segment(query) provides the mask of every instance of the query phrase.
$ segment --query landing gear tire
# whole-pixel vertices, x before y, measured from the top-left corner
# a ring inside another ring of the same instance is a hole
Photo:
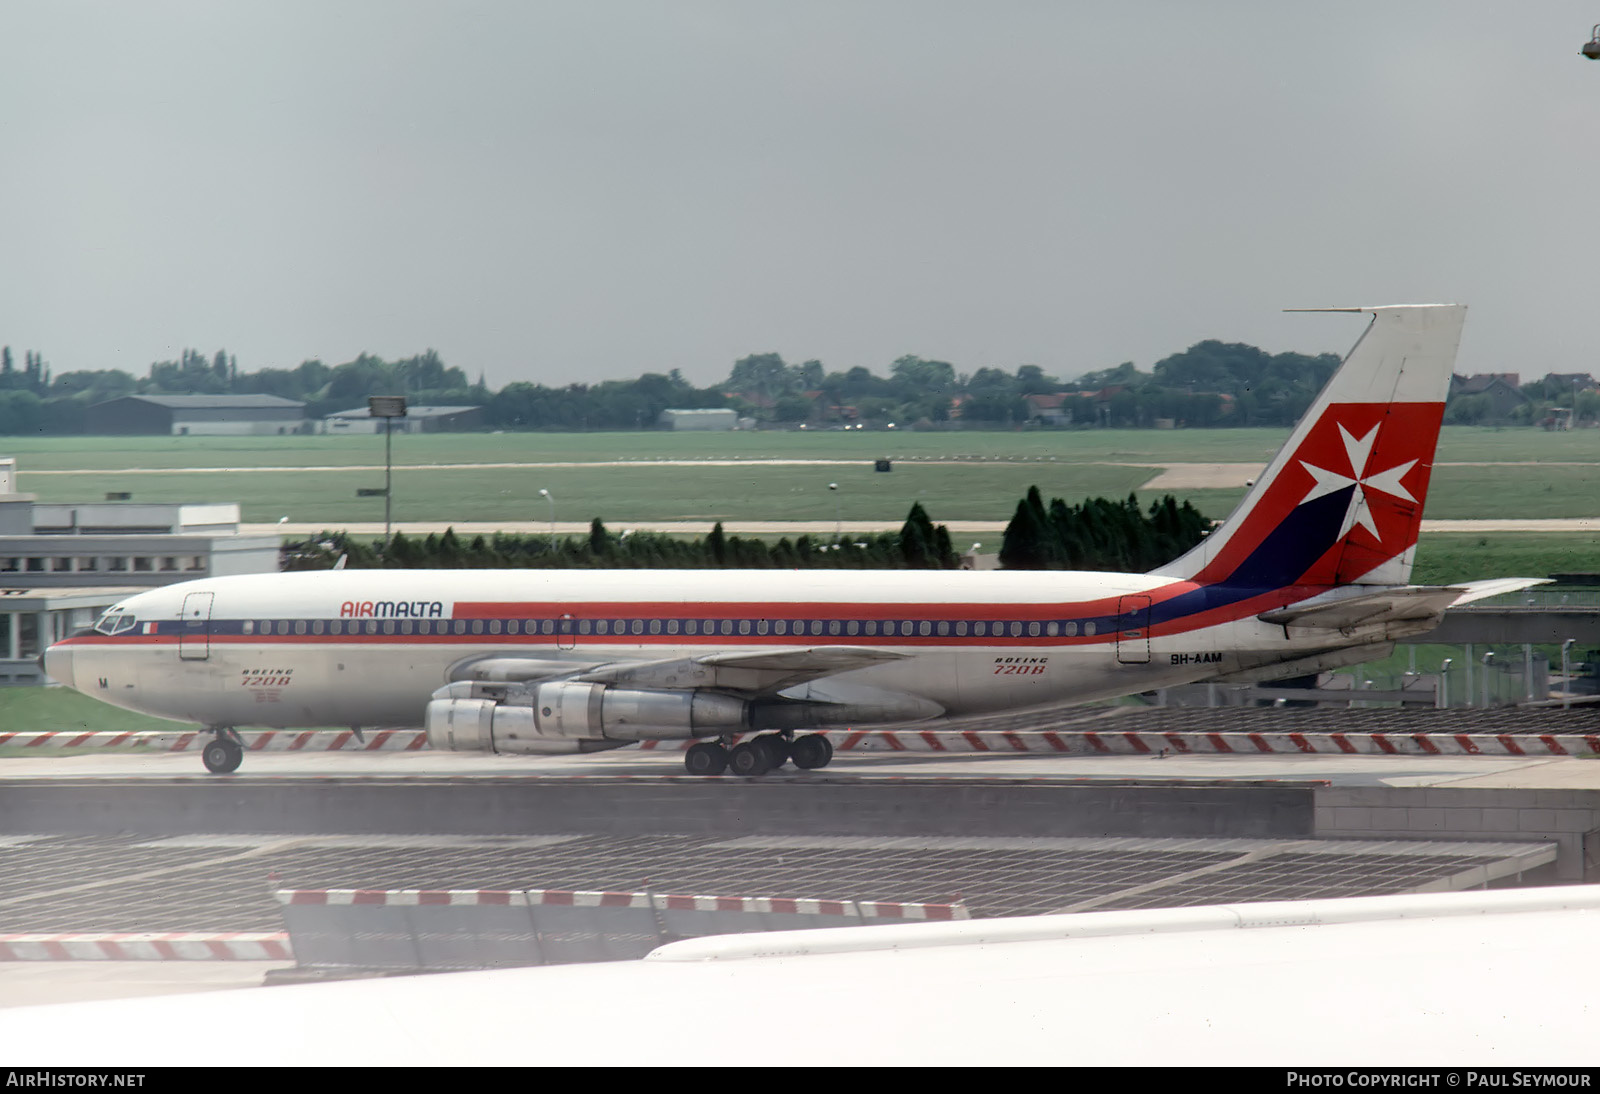
[[[218,774],[231,773],[240,766],[243,756],[243,746],[234,739],[218,735],[205,745],[202,754],[202,760],[208,771]]]
[[[777,770],[790,760],[790,747],[788,742],[775,735],[769,735],[757,738],[757,743],[764,747],[769,757],[769,770]]]
[[[729,764],[728,750],[718,743],[702,742],[691,746],[686,752],[684,760],[688,774],[696,776],[719,776],[726,770]]]
[[[740,744],[733,748],[729,756],[729,767],[736,776],[751,777],[763,775],[771,768],[771,756],[765,745],[758,739]]]
[[[833,747],[828,738],[819,734],[809,734],[798,738],[789,744],[789,756],[796,766],[804,770],[820,769],[828,765],[833,757]]]

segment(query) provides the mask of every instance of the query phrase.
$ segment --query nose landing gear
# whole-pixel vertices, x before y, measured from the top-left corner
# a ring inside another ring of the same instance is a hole
[[[222,774],[234,772],[241,765],[244,748],[243,743],[236,730],[231,727],[208,727],[214,738],[203,747],[202,760],[207,770],[215,774]]]

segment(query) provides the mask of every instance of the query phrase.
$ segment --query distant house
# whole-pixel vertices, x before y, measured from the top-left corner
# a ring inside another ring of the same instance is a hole
[[[392,419],[392,433],[407,433],[467,431],[483,428],[486,421],[484,408],[477,406],[426,406],[408,405],[405,417]],[[327,415],[322,420],[320,432],[331,434],[383,433],[382,420],[373,418],[368,407],[364,406]]]
[[[86,415],[87,432],[93,435],[199,435],[238,436],[292,434],[306,431],[307,423],[302,402],[264,394],[237,395],[127,395],[89,406]]]
[[[1514,410],[1529,403],[1529,397],[1520,390],[1518,373],[1490,373],[1464,377],[1457,375],[1452,376],[1449,396],[1452,401],[1459,397],[1476,396],[1486,396],[1490,408],[1485,420],[1491,422],[1508,421]]]
[[[666,409],[662,411],[659,420],[660,424],[673,431],[727,431],[737,427],[738,421],[736,412],[728,408],[694,408],[690,409]]]
[[[1036,394],[1024,396],[1028,420],[1041,422],[1052,425],[1069,424],[1073,421],[1073,413],[1068,401],[1078,398],[1078,393],[1060,393],[1056,394]]]

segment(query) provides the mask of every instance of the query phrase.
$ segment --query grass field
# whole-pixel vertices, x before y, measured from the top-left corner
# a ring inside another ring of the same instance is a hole
[[[898,519],[917,500],[938,520],[1005,520],[1026,488],[1037,484],[1047,497],[1123,496],[1135,489],[1147,503],[1165,491],[1140,489],[1159,469],[1129,464],[1266,462],[1285,436],[1279,430],[1109,431],[1059,433],[780,433],[438,434],[395,439],[395,520],[544,519],[549,513],[537,490],[549,489],[561,520],[776,519]],[[240,501],[246,521],[340,522],[381,519],[382,501],[356,498],[357,489],[382,485],[382,471],[355,469],[382,463],[381,437],[11,438],[2,449],[19,457],[22,487],[46,501],[89,502],[117,489],[145,501]],[[1426,513],[1433,518],[1600,516],[1600,431],[1571,431],[1445,429]],[[649,460],[843,460],[831,465],[444,467],[451,464],[568,463]],[[1241,488],[1190,490],[1184,495],[1210,516],[1224,516],[1244,493]],[[875,474],[869,462],[882,456],[896,460],[892,474]]]
[[[40,732],[181,732],[193,730],[198,726],[155,718],[114,707],[67,688],[66,687],[0,687],[0,725],[11,731]],[[35,749],[8,749],[9,754],[20,755],[37,754]]]

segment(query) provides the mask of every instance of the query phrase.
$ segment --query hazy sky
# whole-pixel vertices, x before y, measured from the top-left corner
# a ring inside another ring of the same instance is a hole
[[[435,349],[472,376],[562,384],[679,368],[700,384],[722,379],[735,358],[760,351],[881,372],[905,352],[952,361],[960,371],[1034,363],[1062,377],[1131,360],[1143,366],[1208,336],[1313,352],[1348,349],[1361,324],[1350,316],[1282,316],[1283,306],[1453,301],[1470,304],[1461,371],[1600,371],[1600,64],[1579,56],[1600,4],[1584,2],[1102,3],[787,0],[157,3],[0,1],[0,343],[42,351],[56,372],[113,366],[137,373],[187,347],[234,352],[242,370]]]

